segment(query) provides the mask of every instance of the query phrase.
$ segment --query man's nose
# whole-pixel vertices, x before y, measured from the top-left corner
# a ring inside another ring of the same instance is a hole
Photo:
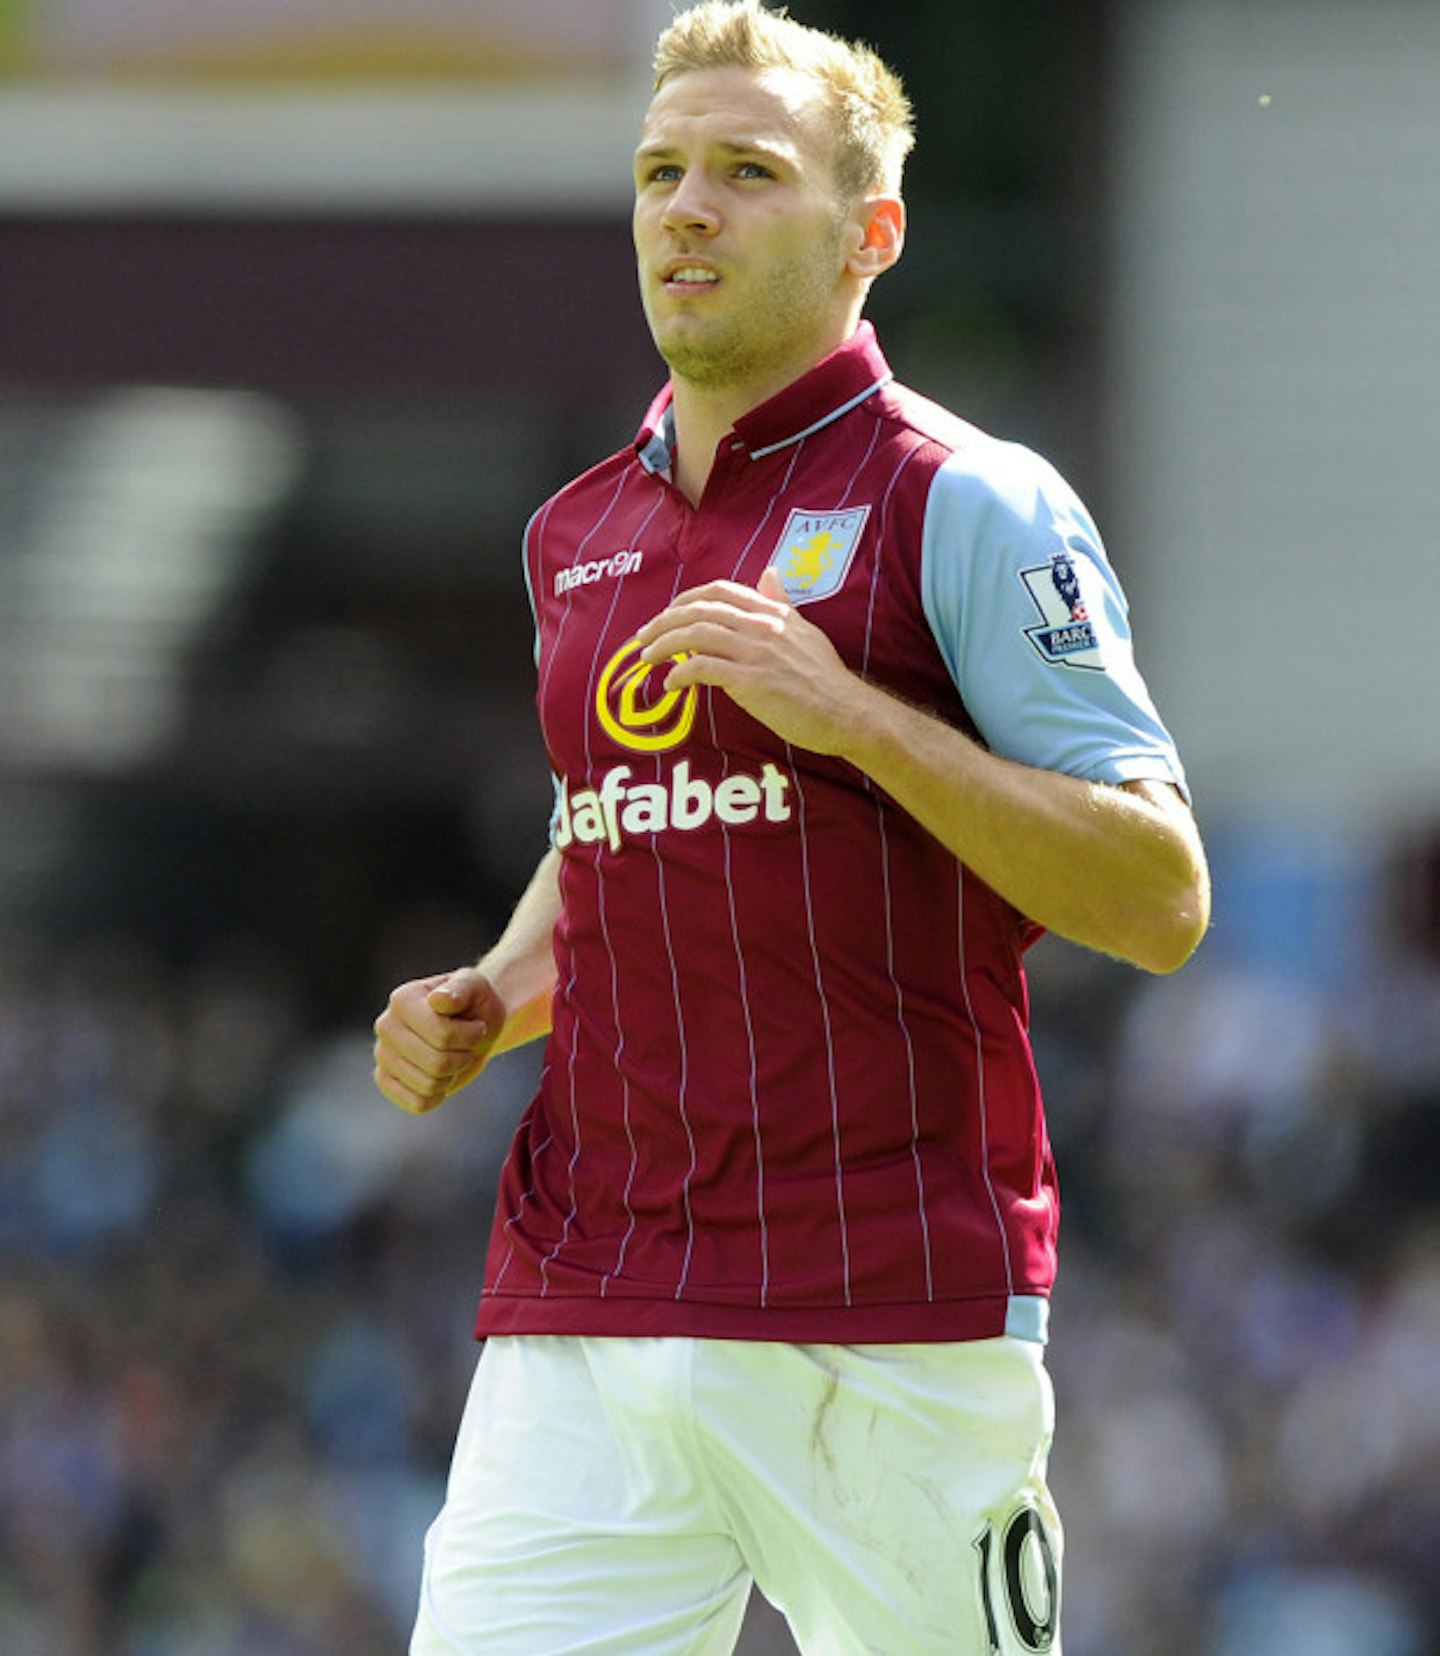
[[[668,200],[664,217],[665,228],[672,232],[686,231],[702,234],[713,234],[719,224],[719,214],[712,187],[702,174],[689,170],[682,177]]]

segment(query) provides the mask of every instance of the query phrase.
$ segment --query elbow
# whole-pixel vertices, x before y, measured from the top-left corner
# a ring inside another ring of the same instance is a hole
[[[1197,950],[1210,925],[1210,895],[1208,881],[1200,869],[1190,887],[1156,916],[1141,945],[1131,956],[1133,964],[1155,976],[1171,975],[1185,965]]]
[[[1132,958],[1133,964],[1152,975],[1165,976],[1172,974],[1185,965],[1196,951],[1204,935],[1205,926],[1177,924],[1149,940]]]
[[[1211,913],[1211,886],[1208,862],[1194,819],[1177,795],[1167,790],[1150,802],[1162,806],[1167,828],[1157,843],[1164,849],[1152,864],[1152,876],[1139,947],[1129,957],[1136,966],[1156,976],[1170,975],[1185,965],[1197,950],[1209,928]]]

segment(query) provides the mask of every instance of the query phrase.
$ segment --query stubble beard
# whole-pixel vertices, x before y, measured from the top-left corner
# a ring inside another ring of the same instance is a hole
[[[727,391],[769,379],[790,360],[802,372],[815,354],[808,343],[821,334],[823,322],[834,313],[840,286],[830,254],[838,255],[841,228],[837,221],[831,245],[822,254],[810,253],[773,269],[762,289],[747,302],[741,312],[711,323],[698,316],[682,316],[657,326],[653,316],[650,321],[656,346],[675,377],[702,391]]]
[[[739,324],[703,330],[691,327],[657,331],[656,342],[661,355],[675,377],[701,390],[720,391],[742,385],[754,379],[764,358],[764,352]]]

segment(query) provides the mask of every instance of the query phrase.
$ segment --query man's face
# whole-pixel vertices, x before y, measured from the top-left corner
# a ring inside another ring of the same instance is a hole
[[[725,67],[678,74],[665,84],[650,105],[636,157],[636,200],[633,223],[642,299],[655,342],[677,377],[707,391],[783,385],[833,349],[848,330],[857,289],[845,266],[864,231],[838,195],[835,179],[835,136],[816,85],[798,73]]]

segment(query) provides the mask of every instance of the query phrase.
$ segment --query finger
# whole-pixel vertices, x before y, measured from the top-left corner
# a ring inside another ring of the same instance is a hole
[[[698,619],[708,619],[727,625],[747,625],[760,621],[770,626],[782,619],[789,606],[754,589],[729,582],[718,582],[684,594],[638,630],[636,637],[647,657],[654,653],[652,648],[663,635]]]
[[[433,1108],[474,1079],[485,1065],[487,1052],[451,1056],[453,1062],[437,1070],[432,1061],[416,1063],[410,1056],[394,1047],[376,1043],[374,1077],[377,1087],[392,1102],[412,1113],[423,1113]]]
[[[473,994],[466,987],[443,984],[429,991],[425,998],[424,1009],[438,1021],[439,1029],[438,1038],[447,1045],[468,1044],[476,1033],[483,1034],[503,1021],[503,1015],[492,995]],[[431,1028],[426,1021],[424,1027]]]
[[[759,593],[757,587],[729,580],[718,580],[682,591],[673,602],[671,606],[693,602],[701,603],[716,602],[742,607],[754,607]]]
[[[432,1107],[468,1083],[478,1071],[480,1064],[473,1058],[449,1073],[437,1074],[408,1060],[402,1053],[377,1049],[373,1071],[374,1080],[380,1091],[393,1102],[411,1111]]]
[[[430,990],[426,998],[429,1007],[443,1016],[452,1017],[465,1010],[469,1003],[469,994],[464,988],[447,981]]]
[[[503,1020],[504,1010],[488,979],[477,967],[467,965],[436,980],[427,997],[430,1008],[446,1018],[465,1017],[497,1024]]]
[[[641,659],[653,665],[697,654],[720,658],[738,659],[758,643],[770,641],[781,634],[784,624],[783,616],[774,605],[763,611],[743,612],[735,608],[706,605],[658,619],[665,624],[641,650]]]
[[[409,1114],[418,1116],[426,1114],[438,1107],[449,1095],[449,1090],[437,1092],[433,1089],[415,1089],[406,1085],[397,1078],[377,1070],[375,1076],[376,1087],[386,1099],[398,1108]]]
[[[374,1024],[377,1036],[393,1035],[400,1039],[403,1031],[413,1034],[425,1045],[440,1051],[470,1049],[484,1036],[491,1019],[483,1015],[489,1008],[475,1008],[480,1015],[468,1016],[469,1007],[446,1010],[447,1004],[443,999],[439,1007],[431,1001],[440,983],[436,980],[422,980],[402,986],[391,994],[385,1010]]]
[[[478,1052],[490,1044],[488,1026],[471,1021],[447,1020],[433,1015],[423,1028],[387,1013],[374,1024],[376,1054],[389,1051],[424,1075],[443,1078],[455,1074]]]
[[[693,654],[725,654],[743,648],[747,634],[726,620],[707,614],[681,618],[642,653],[644,659],[654,658],[658,661],[668,661],[672,655],[680,661]]]
[[[787,610],[792,607],[781,576],[777,568],[771,564],[762,572],[757,589],[761,596],[780,604]]]
[[[377,1051],[374,1072],[375,1083],[381,1094],[398,1107],[412,1114],[425,1113],[449,1095],[450,1088],[411,1064],[393,1051]]]

